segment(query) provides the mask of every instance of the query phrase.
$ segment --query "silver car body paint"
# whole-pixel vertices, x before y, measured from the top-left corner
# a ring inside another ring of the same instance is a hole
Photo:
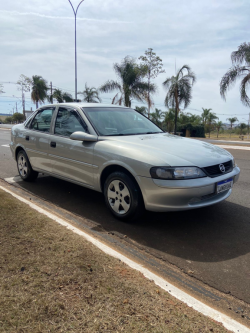
[[[50,105],[45,107],[55,107],[50,128],[50,133],[45,133],[27,128],[25,124],[15,125],[11,131],[11,142],[10,147],[14,158],[16,159],[16,150],[20,147],[26,151],[33,169],[37,171],[49,174],[101,192],[101,175],[106,168],[112,166],[119,166],[124,168],[132,174],[141,189],[146,209],[152,211],[159,211],[184,210],[202,207],[219,202],[227,198],[231,194],[232,189],[216,195],[216,183],[232,177],[235,183],[239,179],[240,170],[237,166],[230,172],[215,178],[207,177],[195,179],[179,180],[173,180],[151,179],[150,168],[156,166],[194,166],[202,168],[227,162],[233,158],[228,151],[208,143],[192,139],[185,138],[164,133],[127,136],[98,136],[98,141],[92,142],[72,140],[70,138],[54,134],[54,128],[57,111],[59,106],[68,107],[77,111],[87,125],[89,134],[96,136],[96,132],[82,110],[86,107],[96,107],[97,104],[81,103],[64,103],[62,104]],[[116,105],[108,105],[98,104],[101,107],[119,107]],[[51,147],[51,142],[56,142],[56,147]],[[29,140],[25,140],[28,135]]]

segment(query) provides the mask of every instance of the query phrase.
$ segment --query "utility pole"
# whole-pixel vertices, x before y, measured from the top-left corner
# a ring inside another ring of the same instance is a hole
[[[17,101],[16,104],[16,112],[18,112],[17,107]]]
[[[77,12],[79,7],[84,0],[81,0],[77,7],[77,9],[75,10],[70,0],[68,0],[73,10],[73,11],[75,18],[75,102],[77,102],[77,50],[76,45],[77,47],[76,38],[76,22]]]
[[[23,111],[23,115],[25,115],[25,96],[23,87],[23,83],[21,88],[22,90],[22,103]]]
[[[51,104],[53,104],[53,95],[52,86],[52,82],[50,82],[51,96]]]

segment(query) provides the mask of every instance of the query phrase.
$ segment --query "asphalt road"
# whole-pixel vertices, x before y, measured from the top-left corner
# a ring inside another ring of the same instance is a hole
[[[18,182],[18,186],[71,212],[92,220],[99,224],[107,231],[114,231],[127,236],[131,241],[155,256],[172,264],[188,274],[222,292],[233,296],[250,304],[250,151],[238,150],[230,150],[241,170],[241,176],[239,182],[235,184],[232,195],[225,201],[219,204],[205,208],[183,212],[161,213],[155,213],[147,212],[143,218],[134,224],[121,223],[113,218],[106,209],[102,194],[52,177],[41,177],[34,183]],[[10,142],[10,130],[0,130],[0,178],[7,178],[17,176],[16,162],[12,159],[9,148],[4,146]]]

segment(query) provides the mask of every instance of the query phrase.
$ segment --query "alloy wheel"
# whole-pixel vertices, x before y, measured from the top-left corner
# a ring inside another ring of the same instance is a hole
[[[23,154],[21,154],[18,159],[18,167],[19,173],[20,173],[22,177],[26,177],[26,176],[28,172],[28,166],[27,161]]]
[[[107,193],[108,201],[111,207],[116,213],[121,215],[125,214],[129,211],[131,204],[131,198],[130,193],[127,187],[122,181],[118,180],[112,180],[108,187]]]

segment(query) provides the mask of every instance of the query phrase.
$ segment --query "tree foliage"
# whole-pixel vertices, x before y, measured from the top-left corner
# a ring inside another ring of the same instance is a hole
[[[233,125],[237,120],[238,122],[238,118],[237,117],[233,117],[231,118],[227,118],[227,119],[230,123],[231,130],[230,133],[230,137],[231,139],[231,134]]]
[[[185,108],[190,104],[192,97],[192,87],[196,80],[196,76],[188,65],[183,65],[177,72],[176,76],[169,77],[163,82],[163,86],[167,89],[167,94],[165,98],[165,105],[169,108],[175,108],[175,132],[176,134],[177,118],[178,114],[180,110],[180,104]]]
[[[250,83],[250,43],[244,43],[239,46],[237,51],[232,52],[231,56],[232,66],[226,73],[222,78],[220,84],[220,93],[222,98],[226,101],[226,95],[229,89],[233,87],[237,80],[237,79],[241,78],[240,87],[240,92],[241,102],[246,106],[250,107],[250,99],[247,93],[247,89]]]
[[[79,92],[77,93],[83,96],[83,101],[89,103],[97,103],[101,102],[101,98],[100,98],[98,90],[94,87],[89,87],[88,88],[87,83],[85,83],[85,90],[81,91],[83,92]]]
[[[40,76],[38,75],[33,75],[32,78],[29,78],[28,81],[30,85],[31,89],[31,98],[34,103],[36,103],[36,108],[38,108],[38,104],[44,103],[47,98],[47,92],[49,88],[48,89],[47,81]]]
[[[152,51],[154,50],[152,48],[148,48],[148,50],[146,50],[144,55],[139,57],[139,60],[141,60],[141,66],[145,68],[146,73],[145,75],[147,79],[148,83],[147,99],[148,105],[148,116],[149,118],[150,110],[150,106],[151,108],[153,102],[152,101],[150,94],[150,86],[151,80],[156,78],[159,74],[166,72],[163,68],[163,66],[162,59],[158,56],[156,56],[156,53]]]
[[[135,109],[137,111],[142,114],[146,116],[148,115],[148,111],[146,107],[144,106],[138,107],[140,106],[136,106]]]
[[[206,126],[208,118],[210,111],[212,111],[211,107],[210,109],[208,109],[202,108],[203,111],[201,115],[203,125]]]
[[[109,80],[99,88],[100,91],[105,93],[112,92],[118,90],[120,94],[118,101],[119,104],[123,104],[128,107],[131,107],[131,103],[133,99],[142,102],[147,101],[147,92],[154,93],[156,90],[155,85],[151,84],[148,86],[147,82],[142,81],[146,74],[145,68],[138,66],[133,58],[126,56],[120,64],[116,63],[114,65],[114,70],[119,80],[120,81]]]
[[[218,121],[215,125],[215,127],[217,130],[217,139],[220,131],[223,127],[223,122],[222,121]]]
[[[162,119],[164,115],[164,111],[163,113],[160,109],[155,108],[155,112],[151,113],[150,116],[150,120],[154,122],[157,126],[161,127],[162,125]]]

